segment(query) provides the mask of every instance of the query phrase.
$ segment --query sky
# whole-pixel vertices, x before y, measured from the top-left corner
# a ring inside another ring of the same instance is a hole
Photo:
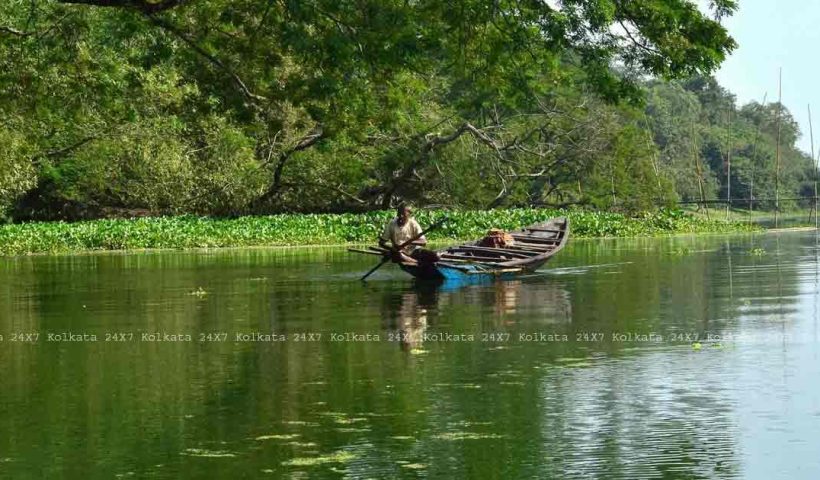
[[[812,121],[816,131],[815,151],[820,150],[820,57],[814,56],[820,43],[820,0],[739,0],[739,10],[731,17],[722,22],[739,45],[715,75],[719,83],[737,96],[738,106],[754,101],[761,102],[768,91],[768,101],[776,101],[778,93],[778,70],[782,67],[782,102],[799,123],[803,135],[798,141],[798,147],[808,153],[811,149],[809,132],[808,105],[812,106]]]

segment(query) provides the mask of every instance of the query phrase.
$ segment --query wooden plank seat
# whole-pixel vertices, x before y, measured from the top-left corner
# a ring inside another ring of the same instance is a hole
[[[557,244],[545,243],[527,242],[521,241],[517,241],[515,246],[518,247],[525,248],[544,249],[541,251],[551,251]]]
[[[525,253],[521,251],[516,251],[505,248],[483,247],[467,245],[459,246],[448,249],[449,252],[475,252],[489,254],[504,255],[516,258],[529,258],[539,253],[529,252]]]
[[[531,236],[516,234],[511,235],[517,243],[519,241],[524,242],[540,244],[556,244],[560,243],[560,239],[556,238],[554,239],[546,238],[542,238]]]
[[[524,229],[530,231],[535,232],[556,233],[560,233],[563,231],[559,229],[535,228],[537,227],[528,227]]]
[[[552,251],[555,248],[551,246],[546,246],[533,244],[529,244],[515,243],[517,244],[505,247],[505,249],[511,250],[531,253],[536,254],[541,254]]]
[[[460,259],[469,261],[490,262],[506,262],[510,260],[497,257],[490,257],[470,255],[461,255],[449,253],[444,253],[440,255],[442,258],[451,259]]]

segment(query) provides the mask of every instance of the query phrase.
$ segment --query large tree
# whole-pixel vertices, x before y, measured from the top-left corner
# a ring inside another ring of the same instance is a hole
[[[591,115],[595,110],[584,97],[614,102],[639,100],[641,76],[679,77],[712,72],[736,45],[718,19],[737,8],[733,0],[712,1],[712,17],[687,0],[442,1],[353,0],[11,0],[0,15],[0,121],[20,138],[1,161],[18,167],[14,182],[21,188],[0,188],[10,196],[29,190],[17,213],[47,209],[51,215],[70,214],[52,207],[89,204],[168,210],[219,212],[360,205],[389,205],[395,197],[422,194],[408,188],[448,146],[465,141],[489,154],[480,156],[500,190],[492,199],[498,205],[512,194],[505,178],[531,179],[526,185],[512,182],[529,192],[548,181],[571,161],[572,126],[560,119]]]

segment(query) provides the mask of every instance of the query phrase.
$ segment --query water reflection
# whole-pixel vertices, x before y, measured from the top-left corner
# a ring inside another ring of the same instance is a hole
[[[543,440],[542,451],[549,452],[545,466],[546,475],[574,478],[588,478],[606,472],[610,478],[724,478],[738,473],[740,462],[738,455],[740,449],[735,414],[736,404],[726,384],[732,373],[728,367],[714,364],[716,359],[683,350],[656,353],[649,357],[644,354],[614,362],[605,358],[588,358],[582,367],[570,368],[545,365],[540,382],[541,431]],[[707,383],[700,371],[705,368],[711,371]]]
[[[384,329],[391,340],[395,340],[402,350],[409,352],[422,349],[424,341],[424,335],[428,327],[428,311],[438,309],[438,290],[434,287],[422,287],[398,293],[389,292],[385,295],[384,308],[382,315]]]
[[[238,252],[30,258],[0,262],[0,362],[4,367],[0,392],[0,478],[110,478],[116,475],[159,478],[353,477],[612,478],[819,477],[820,467],[815,456],[820,429],[820,349],[818,345],[818,239],[808,234],[574,242],[548,269],[519,279],[458,287],[418,285],[387,269],[365,288],[355,279],[372,264],[335,251],[289,252],[257,250]],[[9,335],[17,330],[88,331],[102,336],[110,331],[230,332],[230,342],[11,345]],[[720,343],[613,341],[615,333],[721,335]],[[287,342],[244,343],[233,341],[233,332],[287,333]],[[392,334],[402,341],[329,341],[330,333]],[[537,332],[569,337],[569,341],[531,342],[518,335]],[[475,335],[475,342],[442,342],[445,333]],[[322,334],[321,341],[292,340],[302,333]],[[758,343],[731,340],[742,335],[759,335]],[[505,341],[481,336],[501,333]],[[577,334],[602,334],[592,340]],[[190,295],[200,286],[207,294]]]
[[[448,320],[454,316],[454,309],[470,306],[475,319],[480,320],[481,330],[468,332],[475,337],[487,332],[495,332],[526,319],[526,325],[569,324],[572,320],[572,307],[570,293],[560,283],[542,278],[526,280],[508,280],[490,281],[469,285],[437,284],[426,282],[414,283],[402,290],[387,290],[382,293],[382,328],[390,339],[397,339],[402,351],[423,350],[426,333],[464,333],[456,326],[456,330]],[[436,328],[439,319],[445,320],[446,328]]]
[[[535,275],[520,279],[489,281],[479,285],[472,285],[457,289],[450,288],[441,291],[442,302],[448,304],[475,305],[481,307],[481,315],[488,315],[496,319],[495,323],[500,325],[519,316],[528,316],[536,318],[539,323],[563,323],[570,322],[572,318],[572,297],[563,283],[551,277],[542,275]]]

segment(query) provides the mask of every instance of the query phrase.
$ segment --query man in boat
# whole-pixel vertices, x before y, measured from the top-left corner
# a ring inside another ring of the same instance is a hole
[[[408,241],[422,233],[422,228],[412,215],[412,210],[407,204],[400,204],[397,209],[397,216],[386,225],[379,242],[380,247],[391,250],[391,256],[394,262],[414,264],[423,263],[436,263],[440,258],[436,252],[420,248],[427,244],[427,240],[423,235],[401,249],[399,247]]]

